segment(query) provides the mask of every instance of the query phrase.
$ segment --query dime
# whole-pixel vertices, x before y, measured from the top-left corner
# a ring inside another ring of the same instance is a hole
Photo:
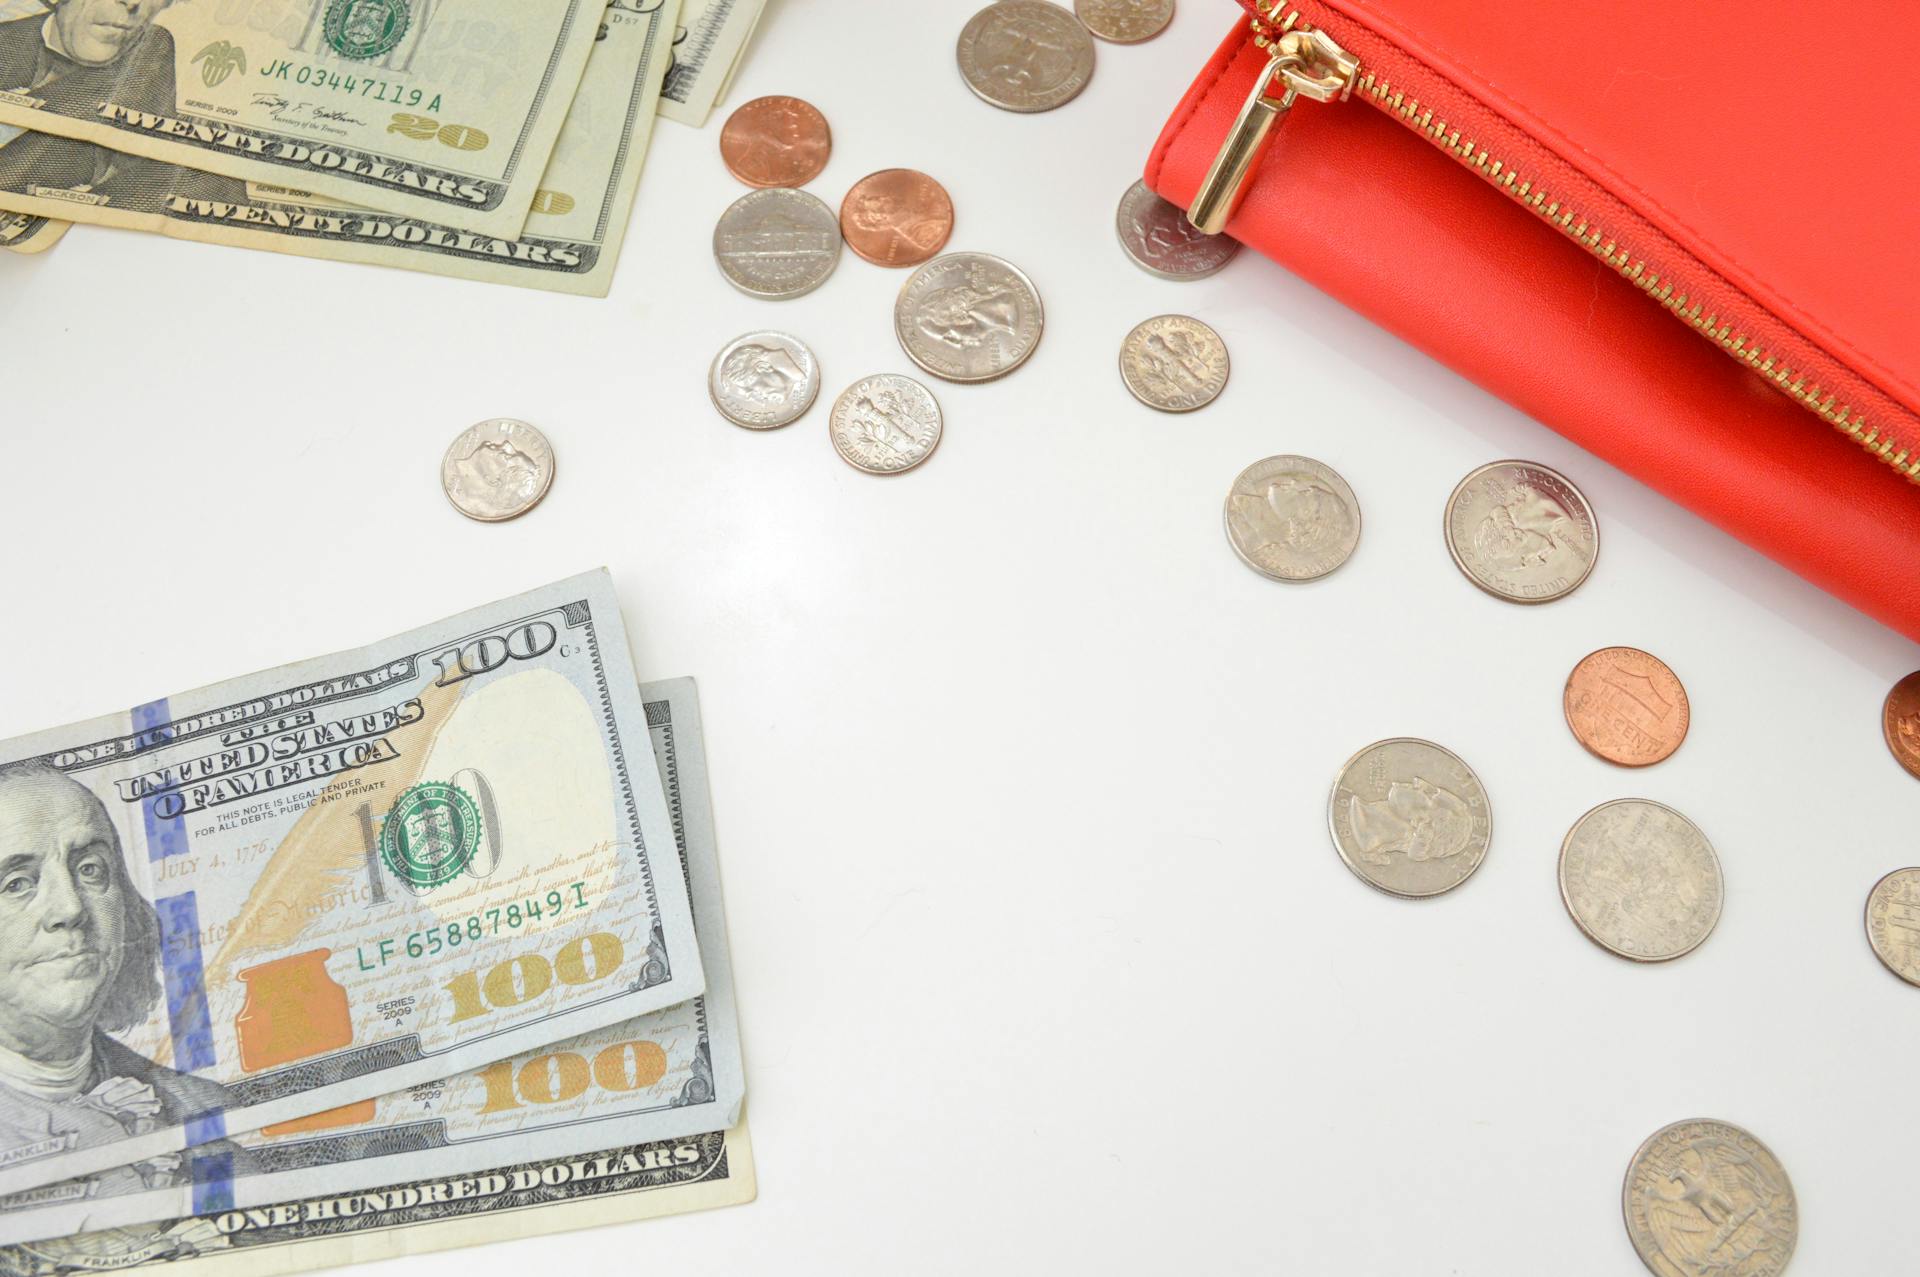
[[[1598,552],[1598,529],[1590,505],[1571,481],[1549,468],[1532,462],[1510,460],[1483,465],[1466,476],[1451,494],[1446,507],[1445,531],[1448,548],[1460,570],[1482,590],[1513,603],[1543,603],[1566,596],[1581,584],[1592,569]]]
[[[1075,14],[1094,35],[1111,42],[1128,44],[1142,42],[1159,34],[1171,21],[1174,11],[1174,0],[1075,0]]]
[[[1660,803],[1642,799],[1621,799],[1602,804],[1579,818],[1564,840],[1557,871],[1563,900],[1576,925],[1596,943],[1619,956],[1641,962],[1667,961],[1688,954],[1705,940],[1716,924],[1722,908],[1723,884],[1718,857],[1702,832],[1681,813]]]
[[[1920,985],[1920,868],[1903,868],[1887,874],[1871,889],[1866,906],[1866,930],[1874,952],[1889,970],[1910,984]]]
[[[768,188],[747,193],[727,208],[719,220],[713,236],[714,259],[729,282],[750,295],[770,299],[785,299],[800,296],[819,286],[835,270],[842,245],[838,223],[831,209],[812,194],[788,188]]]
[[[1330,797],[1328,821],[1336,848],[1345,864],[1366,883],[1388,894],[1414,898],[1438,895],[1461,885],[1484,861],[1490,843],[1491,813],[1485,790],[1475,773],[1455,754],[1428,741],[1394,737],[1368,746],[1342,766]]]
[[[556,464],[551,446],[541,431],[524,421],[503,418],[481,421],[458,434],[444,455],[441,468],[443,491],[456,509],[471,519],[488,522],[506,521],[527,513],[544,498],[552,482]]]
[[[791,96],[765,96],[742,105],[727,120],[720,134],[720,148],[724,164],[736,179],[755,187],[798,187],[810,181],[824,169],[831,152],[831,132],[825,117],[811,104]]]
[[[1054,109],[1080,94],[1093,72],[1095,50],[1087,29],[1065,9],[1046,0],[999,0],[978,12],[964,27],[957,43],[959,69],[972,92],[990,104],[1011,111],[1026,113]]]
[[[848,246],[862,259],[884,266],[916,266],[934,256],[946,243],[954,225],[954,208],[946,190],[930,176],[912,169],[887,169],[866,176],[849,189],[840,209],[840,227]]]
[[[1786,1268],[1796,1247],[1799,1223],[1796,1197],[1788,1176],[1773,1153],[1751,1133],[1731,1124],[1707,1118],[1672,1123],[1651,1135],[1634,1154],[1628,1166],[1623,1189],[1623,1209],[1628,1236],[1641,1260],[1656,1277],[1778,1277]]]
[[[1241,560],[1260,574],[1282,582],[1304,582],[1324,576],[1341,566],[1356,549],[1361,527],[1360,505],[1342,476],[1320,462],[1302,456],[1282,455],[1256,462],[1238,475],[1225,502],[1224,519],[1229,542]]]
[[[1153,275],[1172,280],[1189,280],[1207,277],[1217,272],[1241,250],[1239,242],[1226,235],[1207,235],[1193,226],[1182,209],[1159,196],[1142,181],[1136,180],[1124,194],[1116,212],[1116,229],[1122,247],[1133,262]]]
[[[813,403],[820,387],[819,369],[810,348],[793,336],[774,331],[757,331],[734,339],[719,352],[711,366],[709,380],[710,397],[721,414],[736,425],[758,430],[786,426],[805,413]]]
[[[938,257],[917,269],[904,284],[894,307],[895,332],[905,353],[926,372],[958,383],[992,380],[1017,368],[1031,355],[1042,335],[1044,320],[1040,298],[1028,277],[1004,260],[982,253],[962,252]],[[998,0],[1004,4],[1039,2],[1035,0]]]
[[[1889,749],[1898,763],[1912,775],[1920,779],[1920,671],[1905,676],[1890,690],[1883,707],[1883,734]]]
[[[1122,343],[1119,358],[1121,377],[1129,392],[1144,405],[1166,412],[1189,412],[1211,403],[1225,388],[1230,369],[1227,346],[1210,326],[1189,316],[1170,314],[1149,318],[1132,329]]]
[[[1581,660],[1569,675],[1562,700],[1568,725],[1581,745],[1601,759],[1631,768],[1652,765],[1670,756],[1682,744],[1690,725],[1690,706],[1683,684],[1666,664],[1649,653],[1630,647],[1598,649]]]
[[[858,381],[844,391],[832,407],[829,424],[831,440],[841,457],[854,467],[871,474],[896,474],[918,465],[934,452],[943,431],[939,406],[925,386],[911,378],[896,374],[877,374]]]

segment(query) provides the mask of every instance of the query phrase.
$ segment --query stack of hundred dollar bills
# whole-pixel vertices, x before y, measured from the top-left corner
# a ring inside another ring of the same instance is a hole
[[[700,127],[732,77],[766,0],[0,0],[0,247],[31,253],[48,247],[75,221],[217,243],[597,296],[607,294],[656,115]]]
[[[755,1186],[741,1110],[744,1088],[697,701],[691,680],[637,684],[611,582],[604,571],[573,578],[378,643],[143,704],[128,711],[0,743],[0,1266],[6,1277],[145,1268],[153,1274],[253,1277],[745,1201]]]

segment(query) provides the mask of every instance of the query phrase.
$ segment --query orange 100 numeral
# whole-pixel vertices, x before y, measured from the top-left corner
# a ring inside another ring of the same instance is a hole
[[[471,126],[456,124],[442,125],[436,118],[408,113],[394,113],[387,131],[420,140],[436,139],[444,145],[460,151],[478,151],[486,148],[491,140],[485,131]]]
[[[620,966],[624,958],[624,945],[617,935],[599,931],[567,943],[550,960],[540,954],[524,954],[496,963],[483,977],[471,971],[463,973],[444,986],[453,994],[455,1012],[450,1022],[455,1024],[496,1010],[519,1006],[549,991],[556,977],[563,985],[580,986],[605,978]]]
[[[572,1051],[556,1051],[528,1059],[516,1069],[513,1060],[499,1061],[476,1074],[486,1085],[487,1097],[481,1113],[493,1113],[524,1107],[523,1103],[550,1104],[570,1101],[581,1096],[592,1082],[605,1091],[628,1092],[648,1088],[663,1079],[667,1065],[665,1051],[652,1041],[625,1041],[602,1048],[590,1061]]]

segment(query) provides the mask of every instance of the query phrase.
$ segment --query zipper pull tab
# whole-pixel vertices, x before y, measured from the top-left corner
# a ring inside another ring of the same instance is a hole
[[[1347,99],[1358,70],[1358,60],[1319,30],[1293,30],[1271,42],[1272,57],[1257,81],[1187,211],[1188,220],[1203,234],[1220,234],[1232,216],[1263,152],[1269,131],[1301,95],[1323,103]]]

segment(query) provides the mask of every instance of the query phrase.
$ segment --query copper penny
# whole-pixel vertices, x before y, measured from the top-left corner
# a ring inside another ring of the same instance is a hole
[[[1883,708],[1883,732],[1888,747],[1896,760],[1909,773],[1920,779],[1920,670],[1901,679],[1889,692]]]
[[[1629,647],[1611,647],[1592,652],[1575,666],[1565,686],[1564,709],[1568,724],[1582,746],[1604,760],[1624,766],[1643,767],[1666,759],[1680,746],[1688,731],[1691,711],[1683,684],[1666,664],[1649,653]]]
[[[808,102],[789,96],[766,96],[745,103],[727,119],[720,136],[721,155],[727,168],[738,180],[755,187],[798,187],[813,179],[824,169],[831,152],[831,133],[825,117]]]
[[[915,170],[900,168],[877,171],[854,184],[844,199],[839,214],[842,233],[849,248],[861,258],[883,266],[914,266],[933,258],[947,242],[954,224],[954,208],[946,190],[930,176]]]

